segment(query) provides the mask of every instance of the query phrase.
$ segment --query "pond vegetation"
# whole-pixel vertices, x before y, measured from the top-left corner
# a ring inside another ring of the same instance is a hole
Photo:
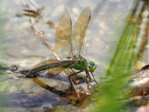
[[[148,54],[149,20],[149,2],[146,0],[134,0],[130,2],[129,0],[124,1],[120,0],[102,0],[94,3],[87,1],[88,5],[82,6],[75,2],[67,2],[60,6],[61,1],[50,1],[53,5],[50,7],[47,6],[48,0],[44,3],[40,1],[36,1],[31,0],[27,1],[23,0],[23,6],[20,12],[14,11],[15,12],[8,11],[2,15],[1,19],[2,23],[2,35],[0,43],[3,43],[3,47],[1,47],[1,69],[0,84],[1,98],[5,102],[1,102],[1,106],[6,111],[24,112],[28,111],[59,112],[95,112],[99,111],[104,112],[135,111],[143,105],[147,105],[149,89],[146,85],[147,81],[143,85],[140,81],[147,80],[148,66],[143,66],[149,64],[147,52]],[[87,60],[93,60],[89,64]],[[14,6],[19,3],[15,1]],[[40,7],[43,3],[45,7]],[[119,8],[120,12],[115,8]],[[12,21],[8,19],[12,17]],[[62,5],[67,6],[67,9]],[[51,11],[49,16],[49,10]],[[126,15],[123,18],[122,15]],[[77,4],[77,9],[75,4]]]

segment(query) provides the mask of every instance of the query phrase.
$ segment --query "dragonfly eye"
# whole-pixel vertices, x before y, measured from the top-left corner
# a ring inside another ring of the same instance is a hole
[[[93,61],[90,61],[88,64],[87,70],[90,72],[94,72],[97,66]]]

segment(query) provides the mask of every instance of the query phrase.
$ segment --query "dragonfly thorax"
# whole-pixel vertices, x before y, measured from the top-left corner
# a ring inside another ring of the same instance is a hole
[[[77,63],[70,67],[77,70],[81,70],[81,71],[85,70],[85,69],[87,65],[87,60],[86,59],[82,57],[83,58],[76,58],[72,60],[77,61],[79,62]]]
[[[77,63],[70,67],[73,68],[77,70],[82,70],[82,71],[86,69],[87,69],[88,72],[94,72],[97,66],[93,61],[86,62],[88,61],[86,59],[82,57],[83,58],[78,58],[74,59],[75,61],[79,60],[79,63]]]

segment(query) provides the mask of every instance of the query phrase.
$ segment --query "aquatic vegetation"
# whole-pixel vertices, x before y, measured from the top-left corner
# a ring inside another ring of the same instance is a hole
[[[130,72],[134,71],[134,67],[136,63],[140,58],[145,47],[147,41],[146,41],[148,36],[147,35],[146,29],[148,28],[147,25],[147,21],[144,23],[143,19],[145,19],[140,15],[147,10],[147,7],[145,3],[144,4],[141,8],[141,10],[139,14],[136,13],[139,6],[140,2],[139,0],[135,2],[134,3],[132,10],[133,9],[129,16],[128,16],[125,27],[124,27],[122,32],[116,49],[110,64],[107,71],[105,80],[104,78],[102,82],[98,87],[98,91],[95,95],[96,101],[95,111],[100,110],[98,111],[105,112],[114,112],[124,110],[128,110],[127,106],[128,108],[129,103],[124,101],[125,100],[130,98],[131,91],[130,93],[129,90],[132,87],[127,83],[131,80],[127,78],[131,76]],[[139,26],[142,24],[146,24],[143,29],[144,29],[145,34],[142,35],[141,32],[142,29]],[[144,75],[142,74],[141,74],[139,75]],[[137,17],[136,14],[138,15]]]

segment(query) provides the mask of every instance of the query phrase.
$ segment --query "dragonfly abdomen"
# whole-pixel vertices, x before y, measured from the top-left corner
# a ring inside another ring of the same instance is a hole
[[[39,66],[34,68],[29,71],[29,74],[33,74],[46,70],[59,67],[66,68],[68,68],[73,64],[77,62],[77,60],[65,60],[67,61],[62,61],[50,64],[47,64]]]

